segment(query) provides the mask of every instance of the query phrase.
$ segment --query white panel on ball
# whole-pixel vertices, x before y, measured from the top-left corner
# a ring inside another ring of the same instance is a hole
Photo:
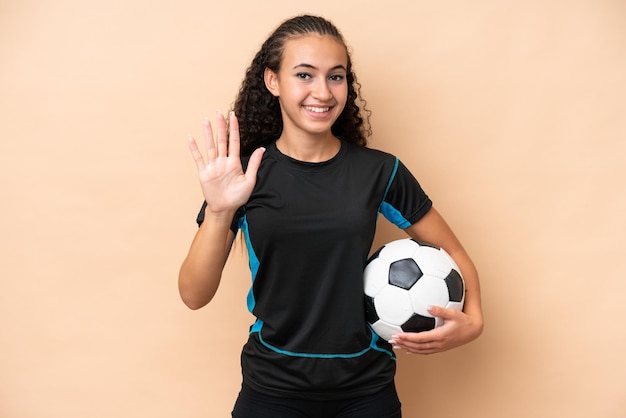
[[[385,260],[380,258],[376,258],[369,263],[367,273],[369,277],[368,279],[364,281],[364,291],[366,295],[374,297],[382,288],[388,285],[388,279],[389,263]]]

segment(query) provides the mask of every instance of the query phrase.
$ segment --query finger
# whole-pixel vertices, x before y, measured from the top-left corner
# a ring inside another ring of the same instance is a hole
[[[229,134],[228,151],[228,155],[239,159],[240,149],[240,144],[239,127],[238,120],[234,112],[231,111],[229,115]]]
[[[426,355],[435,354],[440,352],[445,351],[431,344],[428,344],[421,347],[413,349],[408,349],[407,352],[411,354],[417,354]]]
[[[194,138],[190,136],[188,138],[188,145],[191,152],[193,158],[196,163],[198,170],[200,170],[205,167],[205,162],[203,157],[199,150],[196,142]]]
[[[393,335],[390,341],[391,344],[398,347],[413,350],[422,348],[425,346],[429,346],[438,342],[441,337],[441,332],[440,328],[435,328],[437,329],[415,333],[413,332],[405,332]]]
[[[203,131],[205,143],[205,147],[207,155],[207,161],[210,162],[216,158],[216,153],[215,144],[213,136],[213,129],[208,117],[203,119]]]
[[[430,354],[436,352],[435,343],[427,342],[422,343],[418,344],[412,343],[402,343],[398,342],[393,345],[394,350],[402,350],[410,354]]]
[[[226,122],[224,115],[218,109],[217,114],[217,157],[227,157],[228,153],[228,149]]]
[[[437,306],[430,306],[428,309],[429,314],[435,317],[446,319],[450,319],[454,318],[459,311],[449,308],[445,308]]]
[[[250,157],[245,175],[249,179],[255,179],[262,159],[263,153],[265,152],[265,148],[261,147],[261,148],[256,149]]]
[[[393,348],[399,349],[403,349],[408,352],[420,354],[429,354],[440,351],[441,347],[441,343],[437,341],[431,340],[418,342],[414,341],[406,340],[396,341]]]

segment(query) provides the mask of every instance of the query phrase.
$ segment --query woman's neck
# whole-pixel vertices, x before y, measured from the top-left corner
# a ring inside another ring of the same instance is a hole
[[[332,135],[321,137],[305,137],[307,138],[281,135],[276,142],[276,146],[281,153],[299,161],[316,163],[330,160],[338,153],[341,147],[340,140]]]

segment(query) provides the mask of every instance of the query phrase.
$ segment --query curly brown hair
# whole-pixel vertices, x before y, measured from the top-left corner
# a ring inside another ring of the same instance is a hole
[[[285,42],[292,38],[311,34],[328,35],[334,37],[346,48],[347,60],[347,83],[348,89],[346,106],[331,128],[332,133],[343,140],[365,146],[371,133],[369,121],[370,112],[366,107],[366,103],[360,92],[361,86],[353,72],[351,57],[343,37],[335,25],[322,17],[307,15],[302,15],[284,21],[268,38],[257,53],[248,68],[233,106],[233,110],[238,118],[240,130],[241,152],[243,156],[253,152],[256,148],[267,145],[278,138],[282,132],[283,126],[280,104],[277,97],[273,96],[265,86],[264,73],[266,68],[277,73],[280,68]]]

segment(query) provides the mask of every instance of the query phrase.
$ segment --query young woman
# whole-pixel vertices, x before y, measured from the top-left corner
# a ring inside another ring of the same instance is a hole
[[[199,228],[180,270],[179,288],[182,299],[193,310],[208,304],[216,291],[235,236],[240,229],[248,252],[252,283],[246,303],[256,319],[242,354],[243,385],[233,412],[233,417],[351,417],[366,418],[401,417],[400,404],[394,385],[395,359],[392,348],[425,355],[441,352],[474,340],[481,333],[483,324],[478,275],[467,253],[413,176],[395,156],[365,147],[368,134],[368,114],[359,107],[359,88],[345,42],[335,26],[321,17],[299,16],[282,23],[264,43],[247,71],[233,110],[227,117],[218,113],[215,137],[209,119],[203,122],[207,157],[203,156],[193,138],[189,139],[190,150],[196,163],[205,200],[198,217]],[[455,259],[467,283],[464,313],[434,306],[430,314],[446,319],[442,327],[424,333],[400,333],[387,342],[377,338],[365,321],[362,275],[374,236],[379,211],[413,238],[441,246]]]

